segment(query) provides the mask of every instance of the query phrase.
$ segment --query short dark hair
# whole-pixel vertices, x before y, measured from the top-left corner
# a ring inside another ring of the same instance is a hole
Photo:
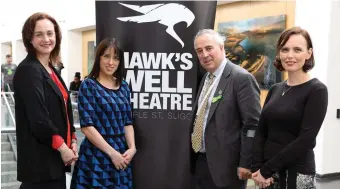
[[[279,53],[281,49],[286,43],[292,35],[302,35],[305,39],[307,43],[307,49],[313,48],[311,37],[307,31],[299,27],[292,27],[292,28],[285,30],[280,36],[276,46],[277,53],[274,64],[276,68],[280,71],[284,71],[279,55]],[[315,63],[314,57],[314,53],[312,53],[311,57],[307,60],[306,61],[302,69],[303,69],[304,72],[308,72],[309,71],[314,67]]]
[[[75,77],[79,79],[81,78],[81,73],[80,72],[76,72],[74,77]]]
[[[119,64],[117,69],[115,73],[113,73],[113,75],[116,79],[116,84],[119,85],[122,83],[124,71],[124,59],[123,52],[117,40],[114,38],[108,39],[110,38],[105,38],[105,39],[101,41],[97,48],[96,53],[95,61],[93,65],[93,67],[89,75],[87,76],[90,78],[97,78],[99,77],[100,69],[100,57],[104,54],[105,50],[109,48],[113,48],[116,56],[117,56],[119,60]]]
[[[6,58],[11,58],[13,56],[9,54],[8,55],[7,53]]]
[[[55,32],[56,40],[55,48],[52,51],[50,55],[50,59],[54,62],[56,61],[56,58],[59,54],[60,50],[60,46],[62,38],[60,28],[57,22],[54,18],[49,15],[45,13],[37,12],[30,16],[26,21],[22,29],[22,38],[27,52],[36,54],[36,50],[31,43],[33,37],[34,31],[36,24],[36,22],[40,20],[47,19],[53,23]]]

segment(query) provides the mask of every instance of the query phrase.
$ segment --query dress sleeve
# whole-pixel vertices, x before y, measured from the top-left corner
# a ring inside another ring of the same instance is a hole
[[[261,113],[258,125],[253,144],[252,153],[252,160],[251,171],[254,172],[258,171],[263,165],[264,163],[264,146],[266,139],[267,141],[268,126],[267,121],[263,114],[264,113]],[[264,103],[263,108],[264,108],[270,99],[272,94],[273,88],[272,86],[268,92],[266,99]]]
[[[95,98],[93,94],[94,92],[94,87],[92,83],[88,79],[83,82],[82,83],[79,90],[78,99],[78,110],[79,114],[80,126],[83,127],[94,126],[95,124],[95,120],[97,120],[97,116],[94,108],[96,103]]]
[[[307,98],[302,119],[300,132],[298,137],[294,141],[289,144],[276,155],[264,164],[260,171],[264,178],[268,178],[272,176],[273,173],[278,171],[283,167],[288,165],[294,161],[298,158],[304,155],[309,150],[313,149],[315,146],[315,141],[318,133],[324,120],[327,109],[328,103],[328,93],[326,87],[322,87],[312,91]]]

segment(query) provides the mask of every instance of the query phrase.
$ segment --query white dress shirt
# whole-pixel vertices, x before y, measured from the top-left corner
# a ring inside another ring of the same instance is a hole
[[[202,147],[200,151],[201,152],[206,152],[205,149],[205,130],[209,112],[210,111],[211,103],[218,85],[219,83],[219,81],[222,75],[223,74],[219,74],[224,71],[225,66],[227,63],[227,59],[224,59],[218,68],[214,73],[212,73],[215,77],[214,81],[215,85],[212,88],[212,90],[210,94],[209,95],[208,101],[204,117],[203,124],[203,128],[202,143]],[[206,75],[204,85],[203,87],[200,94],[198,104],[199,105],[201,104],[204,97],[202,94],[202,91],[206,91],[204,89],[206,88],[209,75],[208,73],[207,76]]]

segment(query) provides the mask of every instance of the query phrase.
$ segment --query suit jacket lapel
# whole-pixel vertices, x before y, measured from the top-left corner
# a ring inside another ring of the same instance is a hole
[[[67,87],[64,81],[61,76],[53,66],[51,66],[51,67],[55,74],[56,75],[63,86],[68,93],[69,94],[68,88]]]
[[[44,74],[44,76],[47,82],[52,88],[62,101],[64,101],[63,98],[62,94],[60,90],[53,80],[52,79],[51,77],[45,68],[41,65],[41,68]],[[55,71],[54,68],[53,70]]]
[[[215,97],[219,95],[219,94],[221,90],[222,94],[223,96],[226,87],[228,83],[229,82],[228,77],[230,74],[232,70],[232,68],[230,64],[232,64],[228,59],[224,69],[220,79],[218,85],[216,89],[213,97]],[[211,103],[207,120],[207,125],[208,123],[215,111],[220,101],[220,100],[214,103]]]

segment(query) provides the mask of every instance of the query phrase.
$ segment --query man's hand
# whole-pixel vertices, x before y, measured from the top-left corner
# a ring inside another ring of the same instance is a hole
[[[251,178],[252,174],[250,170],[245,168],[238,167],[237,172],[238,178],[241,180],[245,180]]]

